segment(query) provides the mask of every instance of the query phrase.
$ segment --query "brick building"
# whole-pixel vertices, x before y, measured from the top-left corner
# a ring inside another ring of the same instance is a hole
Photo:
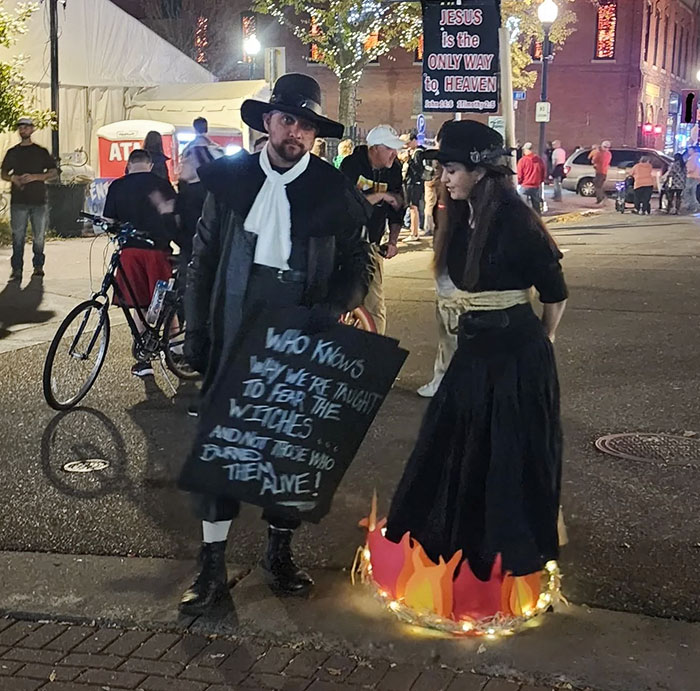
[[[575,0],[574,7],[577,17],[576,30],[555,57],[550,66],[549,100],[552,104],[552,120],[547,129],[547,139],[560,138],[567,149],[608,139],[619,145],[643,145],[671,151],[683,147],[691,134],[690,127],[680,122],[680,96],[682,89],[700,85],[695,75],[699,67],[700,0]],[[367,129],[381,122],[389,122],[403,132],[413,127],[420,108],[420,87],[421,67],[414,55],[404,50],[396,50],[366,68],[358,89],[358,127]],[[323,86],[326,112],[332,117],[337,116],[338,100],[337,80],[329,70],[310,61],[309,47],[302,44],[271,18],[257,16],[256,33],[263,46],[286,46],[286,70],[306,72],[316,77]],[[516,134],[519,140],[537,141],[540,132],[534,114],[540,86],[539,81],[519,105],[516,115]],[[240,64],[242,35],[241,24],[232,27],[228,68],[223,77],[231,79],[247,78],[247,66]],[[136,16],[143,19],[142,0],[112,0]],[[434,133],[447,115],[427,116],[428,134]],[[250,0],[231,0],[231,5],[242,14],[250,8]],[[539,71],[539,64],[530,68]]]
[[[700,4],[697,0],[600,0],[598,7],[588,0],[576,0],[574,8],[577,14],[576,30],[550,64],[549,99],[552,104],[552,121],[547,127],[547,139],[560,138],[568,150],[577,145],[587,146],[606,138],[618,145],[641,145],[672,151],[685,147],[691,127],[680,122],[680,96],[682,89],[700,86],[697,81]],[[516,112],[516,131],[519,139],[537,141],[538,133],[534,112],[540,86],[539,81]]]

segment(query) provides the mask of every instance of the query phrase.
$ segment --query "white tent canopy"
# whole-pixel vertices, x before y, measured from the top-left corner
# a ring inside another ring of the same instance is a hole
[[[214,76],[137,20],[107,0],[69,0],[64,7],[59,2],[59,77],[61,86],[100,87],[139,87],[165,84],[216,81]],[[28,30],[11,50],[13,55],[26,55],[28,59],[24,72],[28,81],[34,84],[49,85],[49,3],[44,1],[28,22]],[[5,0],[4,6],[8,11],[21,2],[14,0]],[[8,50],[0,48],[0,58],[6,59]]]
[[[106,124],[127,119],[130,99],[143,88],[167,84],[210,83],[216,81],[213,75],[125,12],[107,0],[69,0],[64,6],[59,2],[59,14],[60,150],[62,155],[81,147],[88,153],[90,166],[97,166],[97,129]],[[22,54],[26,59],[24,74],[28,81],[35,86],[33,107],[50,109],[50,62],[48,2],[43,1],[28,23],[27,31],[11,49],[0,48],[0,58],[4,61]],[[0,157],[16,140],[16,135],[11,133],[0,136]],[[45,130],[34,135],[37,142],[48,147],[50,142],[50,132]],[[3,8],[10,11],[19,4],[19,0],[5,0]]]
[[[240,81],[179,85],[166,85],[142,90],[132,98],[128,110],[130,118],[144,118],[170,123],[179,127],[189,127],[195,117],[206,117],[211,128],[235,128],[243,133],[244,143],[248,143],[248,128],[242,121],[240,115],[241,104],[246,99],[251,98],[267,101],[269,97],[269,88],[267,82],[263,80]]]

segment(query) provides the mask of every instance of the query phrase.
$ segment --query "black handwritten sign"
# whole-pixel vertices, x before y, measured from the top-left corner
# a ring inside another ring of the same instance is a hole
[[[185,490],[230,497],[261,506],[282,506],[296,508],[304,520],[318,522],[329,510],[333,495],[408,354],[394,340],[341,325],[311,336],[305,330],[310,312],[303,308],[262,312],[238,348],[224,377],[215,384],[201,406],[196,442],[181,475],[179,486]]]
[[[499,37],[500,13],[498,0],[465,0],[461,3],[424,0],[422,4],[423,10],[424,51],[423,56],[423,112],[496,112],[498,108]]]

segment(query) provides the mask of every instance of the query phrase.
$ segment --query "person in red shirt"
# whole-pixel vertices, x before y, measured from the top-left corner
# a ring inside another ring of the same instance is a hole
[[[523,194],[529,201],[536,213],[541,214],[542,208],[541,186],[544,182],[546,173],[546,168],[544,163],[540,157],[533,152],[533,147],[532,143],[528,142],[522,146],[523,157],[518,161],[517,170],[518,184],[521,188]]]
[[[598,205],[605,199],[604,186],[612,157],[610,150],[611,145],[611,141],[603,141],[599,148],[593,150],[590,156],[590,159],[595,171],[595,176],[594,181],[596,192],[596,198]]]

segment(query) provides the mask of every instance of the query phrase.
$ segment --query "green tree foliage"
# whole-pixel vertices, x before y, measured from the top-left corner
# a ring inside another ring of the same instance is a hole
[[[316,60],[330,69],[339,80],[339,120],[346,125],[354,125],[356,118],[356,90],[365,66],[398,46],[413,50],[417,46],[422,30],[420,3],[405,2],[389,3],[370,0],[257,0],[253,7],[255,11],[271,15],[287,28],[304,44],[316,46]]]
[[[543,29],[537,14],[537,10],[540,0],[502,0],[501,5],[502,20],[511,32],[511,48],[514,88],[526,90],[534,86],[537,79],[537,72],[526,69],[533,63],[532,52],[535,45],[543,40]],[[551,30],[550,37],[555,53],[575,30],[576,15],[571,8],[574,0],[558,0],[559,15]]]
[[[53,112],[42,110],[35,107],[35,101],[31,86],[27,82],[23,75],[23,66],[25,61],[23,57],[17,57],[5,60],[0,59],[0,133],[15,129],[17,121],[21,116],[28,116],[33,118],[38,127],[43,127],[51,125],[53,120]],[[35,3],[20,3],[12,13],[4,9],[4,1],[0,0],[0,46],[4,48],[11,48],[16,42],[18,37],[26,31],[26,23],[37,8]]]

